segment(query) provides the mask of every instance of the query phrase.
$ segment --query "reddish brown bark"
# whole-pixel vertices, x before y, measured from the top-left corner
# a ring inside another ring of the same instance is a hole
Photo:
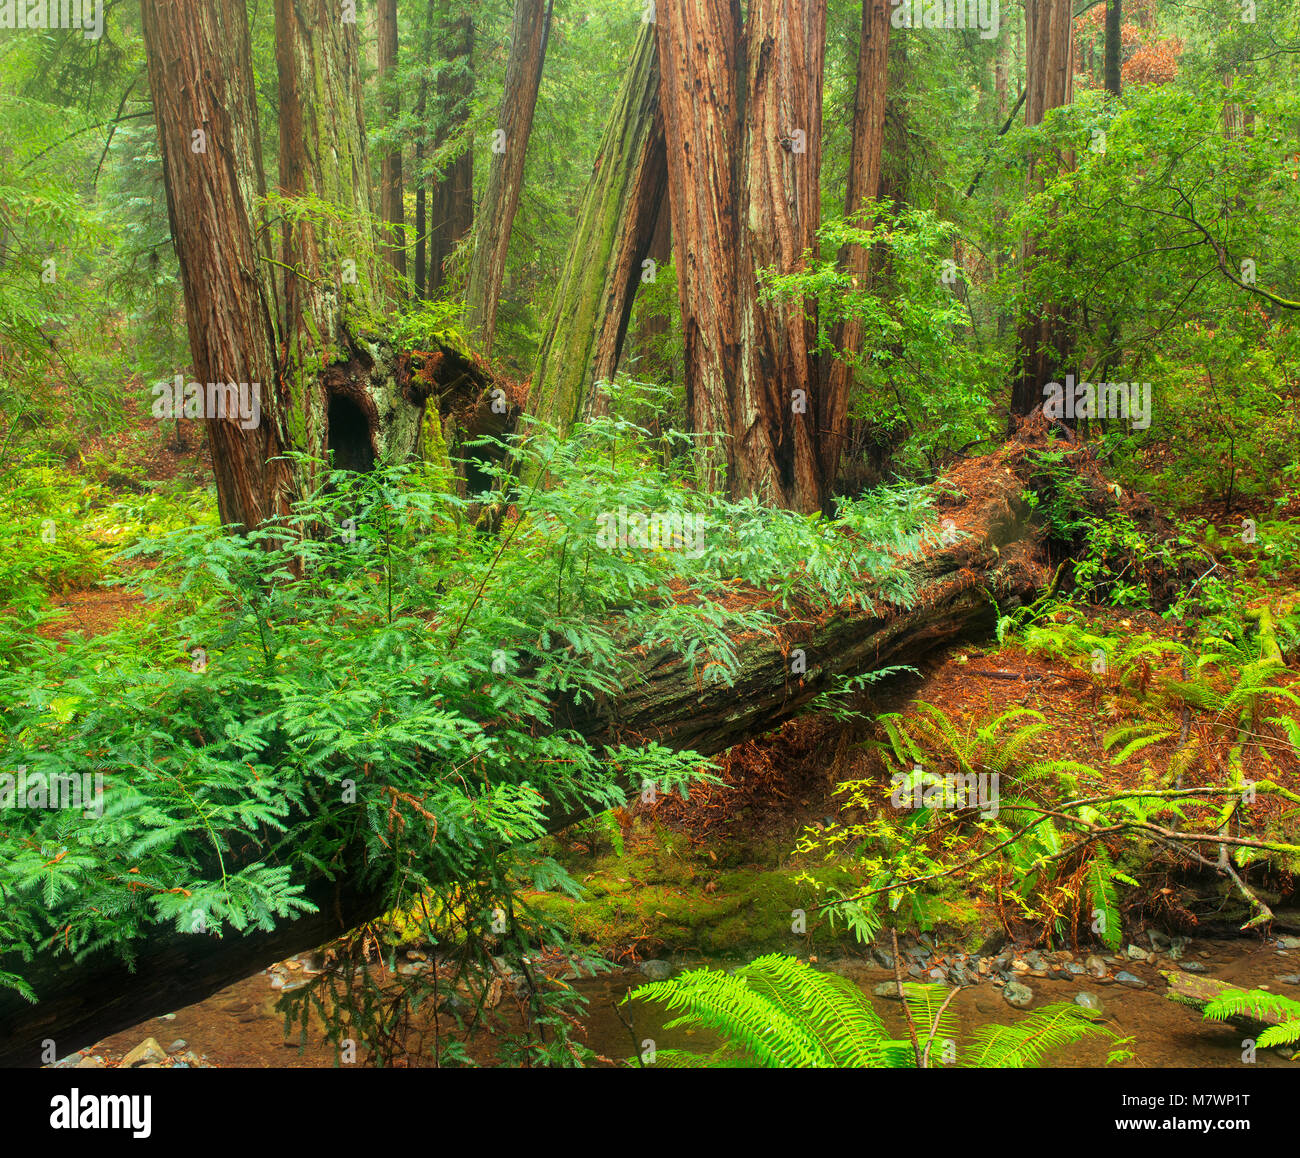
[[[859,50],[856,77],[851,153],[845,212],[850,217],[860,212],[864,201],[875,200],[880,194],[880,170],[884,143],[888,69],[888,48],[892,9],[889,0],[863,0]],[[853,375],[853,362],[862,351],[863,327],[859,320],[851,319],[837,327],[832,339],[839,356],[827,365],[826,386],[819,397],[819,417],[823,472],[828,480],[834,479],[847,434],[849,401]],[[870,250],[863,246],[846,246],[839,255],[841,266],[858,287],[865,290],[870,267]]]
[[[791,273],[801,268],[804,250],[814,242],[819,220],[821,93],[825,38],[825,5],[784,0],[753,0],[742,38],[739,3],[704,0],[686,5],[659,5],[657,24],[674,243],[683,320],[687,399],[690,421],[702,436],[700,481],[716,487],[725,468],[731,493],[798,510],[817,510],[825,499],[818,442],[818,370],[811,352],[813,331],[804,302],[759,300],[758,270]]]
[[[523,174],[546,53],[554,0],[516,0],[512,25],[512,42],[489,179],[479,210],[474,249],[468,273],[466,323],[485,355],[490,355],[495,338],[496,316],[505,274],[510,239],[522,189]]]
[[[275,338],[276,292],[268,261],[273,256],[267,234],[254,235],[258,199],[266,194],[248,32],[243,0],[216,0],[199,6],[182,0],[154,0],[141,8],[151,87],[163,161],[171,233],[180,262],[194,377],[201,382],[258,382],[262,409],[258,426],[245,431],[236,417],[209,416],[206,421],[222,522],[252,528],[279,510],[279,469],[268,464],[280,449],[268,410],[276,376]]]

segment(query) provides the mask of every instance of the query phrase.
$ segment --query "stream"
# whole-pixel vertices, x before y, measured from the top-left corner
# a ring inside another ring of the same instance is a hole
[[[1120,1064],[1134,1068],[1189,1067],[1215,1069],[1300,1066],[1300,1053],[1291,1060],[1276,1050],[1260,1050],[1251,1063],[1243,1060],[1250,1033],[1235,1025],[1203,1021],[1199,1011],[1167,998],[1163,970],[1179,970],[1249,988],[1258,987],[1300,998],[1300,937],[1198,939],[1157,952],[1126,944],[1118,955],[1056,952],[1005,947],[989,958],[944,953],[943,947],[908,939],[901,950],[911,980],[954,976],[967,982],[950,1005],[959,1022],[959,1043],[981,1023],[1011,1023],[1022,1014],[1006,1000],[1007,991],[1033,1008],[1087,994],[1100,1006],[1105,1025],[1130,1042],[1134,1057]],[[261,971],[195,1004],[125,1030],[56,1063],[91,1068],[126,1065],[183,1068],[218,1067],[299,1068],[335,1065],[335,1052],[315,1023],[304,1047],[296,1034],[286,1042],[283,1017],[273,1008],[281,992],[312,972],[313,960],[305,955]],[[659,1049],[675,1048],[703,1052],[718,1044],[707,1033],[662,1028],[667,1018],[658,1006],[636,1001],[616,1012],[615,1004],[632,988],[671,969],[735,966],[739,961],[707,961],[698,956],[678,956],[666,961],[643,962],[641,967],[571,981],[589,1002],[584,1022],[587,1045],[610,1064],[632,1057],[648,1039]],[[893,971],[884,967],[885,950],[817,962],[862,987],[894,1036],[907,1037],[902,1005],[885,993],[893,991]],[[1101,1067],[1115,1043],[1102,1038],[1083,1041],[1046,1060],[1049,1067]],[[477,1040],[470,1048],[471,1057],[490,1065],[491,1041]],[[413,953],[403,972],[426,968]],[[450,1032],[451,1018],[443,1014],[442,1033]],[[1033,995],[1026,1000],[1017,985],[1027,985]],[[428,1064],[427,1055],[406,1064]]]

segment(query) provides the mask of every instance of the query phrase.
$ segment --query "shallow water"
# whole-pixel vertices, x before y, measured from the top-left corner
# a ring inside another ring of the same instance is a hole
[[[1243,1040],[1250,1036],[1237,1026],[1205,1022],[1197,1011],[1165,998],[1166,984],[1154,966],[1125,961],[1121,965],[1149,983],[1142,990],[1090,977],[1072,979],[1026,978],[1035,995],[1031,1008],[1053,1001],[1072,1001],[1076,992],[1091,991],[1103,1001],[1104,1023],[1121,1036],[1133,1036],[1135,1057],[1122,1064],[1135,1068],[1187,1067],[1221,1069],[1300,1067],[1300,1060],[1288,1061],[1271,1051],[1260,1051],[1252,1064],[1243,1061]],[[282,1016],[273,1010],[278,994],[272,987],[272,975],[265,970],[165,1019],[152,1019],[96,1044],[91,1052],[111,1064],[147,1037],[154,1036],[165,1050],[177,1038],[215,1067],[332,1067],[335,1053],[316,1026],[302,1050],[296,1035],[286,1043]],[[620,1007],[632,1030],[620,1018],[613,1004],[645,979],[635,972],[622,972],[577,980],[572,984],[588,998],[587,1045],[612,1063],[634,1057],[650,1039],[657,1049],[673,1048],[704,1052],[717,1044],[708,1033],[663,1029],[666,1017],[659,1007],[636,1001]],[[1280,953],[1272,943],[1241,939],[1229,941],[1193,941],[1186,960],[1207,965],[1206,976],[1248,987],[1265,984],[1273,991],[1300,998],[1300,987],[1284,985],[1276,977],[1300,972],[1300,951]],[[999,990],[987,982],[961,991],[950,1006],[958,1018],[962,1037],[981,1023],[1012,1023],[1021,1014],[1005,1002]],[[1051,1067],[1103,1066],[1112,1043],[1087,1040],[1048,1060]],[[841,958],[828,966],[855,981],[867,992],[893,975],[869,961]],[[901,1039],[908,1033],[899,1002],[875,997],[872,1002],[892,1032]],[[471,1051],[480,1061],[490,1061],[489,1043],[481,1043]]]

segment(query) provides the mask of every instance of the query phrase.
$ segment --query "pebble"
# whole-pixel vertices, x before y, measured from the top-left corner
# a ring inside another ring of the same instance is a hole
[[[1278,946],[1283,949],[1300,949],[1300,936],[1280,936],[1278,939]]]
[[[167,1052],[173,1054],[183,1050],[187,1047],[187,1041],[183,1039],[177,1039],[169,1045]]]
[[[1178,964],[1183,971],[1195,974],[1208,973],[1209,969],[1207,966],[1198,962],[1182,961]]]
[[[176,1013],[169,1013],[164,1015],[159,1016],[158,1020],[167,1021],[175,1020],[176,1016]]]
[[[1104,1011],[1104,1007],[1100,998],[1093,993],[1084,991],[1076,994],[1074,998],[1074,1003],[1084,1008],[1094,1010],[1100,1013]]]
[[[1066,963],[1065,968],[1068,973],[1072,975],[1080,975],[1086,972],[1084,966],[1076,961],[1071,960]]]
[[[1115,979],[1119,983],[1127,985],[1131,987],[1147,987],[1147,982],[1128,971],[1124,970],[1116,974]]]
[[[1148,951],[1130,943],[1125,949],[1126,956],[1131,960],[1146,962],[1149,956]]]
[[[1300,986],[1300,974],[1292,974],[1290,975],[1280,975],[1276,977],[1276,981],[1289,985]]]
[[[166,1060],[166,1055],[155,1038],[149,1037],[126,1054],[122,1062],[122,1068],[142,1068],[151,1065],[155,1066]]]
[[[1084,963],[1086,971],[1091,975],[1095,977],[1104,977],[1108,970],[1105,962],[1101,958],[1094,954],[1087,957]]]
[[[653,982],[667,981],[672,975],[672,967],[669,962],[659,959],[649,959],[640,963],[639,970],[644,977]]]
[[[898,1000],[899,996],[896,982],[882,982],[873,987],[873,994],[878,997],[888,998]]]
[[[1004,988],[1003,996],[1007,1003],[1017,1008],[1027,1008],[1033,999],[1033,991],[1028,987],[1016,981],[1009,981]]]

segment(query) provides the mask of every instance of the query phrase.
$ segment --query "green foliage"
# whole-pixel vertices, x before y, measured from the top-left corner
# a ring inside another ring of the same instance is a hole
[[[1257,1038],[1256,1045],[1261,1048],[1272,1048],[1300,1042],[1300,1002],[1292,998],[1257,989],[1246,991],[1233,988],[1223,992],[1206,1003],[1203,1013],[1204,1019],[1220,1021],[1244,1017],[1261,1021],[1264,1017],[1279,1019],[1282,1024],[1270,1025]]]
[[[883,493],[846,505],[837,519],[810,518],[702,497],[660,468],[632,425],[614,417],[582,427],[563,443],[538,430],[515,445],[514,462],[546,466],[554,486],[519,493],[515,517],[495,538],[478,533],[465,516],[472,499],[423,489],[419,467],[396,467],[364,475],[321,471],[321,487],[287,516],[241,538],[201,524],[128,549],[123,557],[149,561],[136,580],[153,608],[149,628],[54,646],[4,620],[0,651],[11,657],[0,677],[1,769],[55,776],[102,768],[106,782],[102,817],[66,810],[17,809],[1,834],[0,922],[8,972],[50,938],[77,957],[108,946],[129,957],[135,941],[160,924],[200,936],[271,926],[303,909],[303,879],[348,859],[364,885],[386,889],[393,902],[450,881],[480,879],[496,857],[536,841],[553,806],[600,812],[623,802],[627,785],[653,780],[661,793],[684,791],[700,773],[700,757],[649,742],[598,747],[554,722],[552,705],[614,696],[637,677],[636,648],[673,650],[710,682],[734,679],[736,633],[773,630],[785,604],[907,599],[895,572],[896,551],[915,548],[932,519],[921,491]],[[698,555],[668,541],[657,550],[602,544],[600,515],[620,507],[707,516],[710,528]],[[739,580],[779,594],[769,607],[730,599]]]
[[[765,1068],[907,1068],[919,1065],[910,1041],[891,1038],[868,1000],[851,981],[819,971],[793,958],[772,953],[730,973],[705,969],[689,971],[670,981],[641,985],[626,998],[662,1002],[668,1011],[680,1014],[665,1024],[666,1030],[685,1026],[710,1030],[723,1037],[723,1044],[710,1055],[698,1055],[676,1050],[656,1050],[652,1064],[674,1066],[759,1066]],[[1074,1005],[1058,1004],[1030,1012],[1011,1026],[986,1026],[976,1030],[958,1062],[967,1068],[1021,1068],[1039,1064],[1044,1055],[1090,1036],[1114,1035],[1094,1021],[1096,1014]],[[905,1000],[918,1029],[921,1060],[928,1069],[942,1060],[958,1060],[955,1049],[956,1021],[946,1000],[949,992],[940,986],[904,983]]]
[[[952,254],[955,227],[930,212],[880,202],[868,206],[850,221],[829,220],[819,231],[819,246],[828,258],[809,261],[807,270],[779,276],[766,271],[762,276],[766,296],[799,300],[817,308],[818,351],[847,360],[856,374],[854,416],[873,426],[892,449],[896,473],[903,477],[929,477],[969,445],[993,433],[992,399],[983,384],[999,380],[1007,367],[1001,356],[968,340],[971,321],[954,278],[940,276]],[[893,279],[889,289],[855,285],[834,256],[848,244],[877,250],[889,264]],[[851,356],[835,346],[835,327],[851,319],[863,326],[862,354]]]

